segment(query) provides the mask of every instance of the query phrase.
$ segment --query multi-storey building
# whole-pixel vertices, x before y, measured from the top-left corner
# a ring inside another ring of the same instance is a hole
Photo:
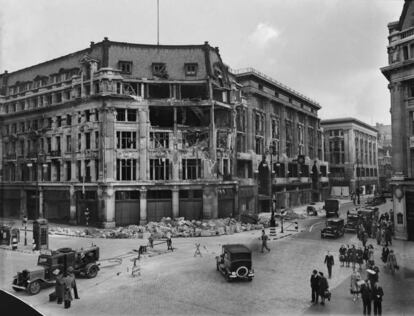
[[[391,182],[394,193],[394,213],[395,237],[414,241],[414,120],[414,25],[414,21],[412,17],[414,13],[414,2],[406,0],[399,20],[388,24],[389,35],[388,37],[389,43],[387,47],[389,65],[380,69],[389,82],[388,87],[390,91],[391,99],[392,150],[392,166],[394,174]]]
[[[231,73],[221,59],[218,49],[208,45],[148,45],[113,42],[105,38],[101,43],[91,43],[89,48],[17,71],[0,75],[0,121],[1,125],[0,154],[1,213],[7,217],[18,217],[27,214],[30,219],[43,216],[49,219],[82,223],[86,221],[85,213],[89,211],[89,223],[102,223],[106,227],[159,220],[163,216],[196,219],[235,216],[241,211],[257,211],[257,155],[252,155],[247,163],[246,151],[251,149],[252,143],[239,153],[236,135],[251,132],[240,125],[242,121],[249,127],[256,112],[252,111],[242,120],[237,113],[251,108],[242,96],[238,76]],[[316,114],[317,108],[304,100],[290,107],[308,114],[315,136],[318,130]],[[313,150],[316,158],[319,144],[315,139]],[[263,148],[270,140],[267,135],[262,144]],[[294,101],[294,94],[287,93]]]
[[[379,191],[390,191],[390,182],[392,175],[392,166],[391,162],[392,152],[392,146],[391,125],[387,125],[376,123],[375,127],[378,131],[378,163],[379,185]]]
[[[253,168],[259,179],[259,199],[258,206],[259,210],[268,210],[271,195],[275,203],[274,207],[281,208],[300,205],[326,198],[328,194],[327,164],[323,159],[323,150],[322,133],[317,113],[320,108],[319,104],[252,68],[234,71],[237,81],[242,87],[242,92],[247,101],[236,107],[237,112],[236,121],[237,134],[236,138],[237,164],[237,176],[243,177]],[[264,154],[267,164],[271,163],[269,170],[272,174],[271,183],[260,177],[259,167]],[[298,158],[303,157],[302,163]]]
[[[321,124],[324,130],[325,136],[325,159],[329,162],[330,168],[330,172],[329,176],[331,187],[331,194],[337,196],[347,196],[354,192],[359,188],[361,194],[370,194],[374,192],[378,185],[378,164],[377,159],[378,155],[377,134],[377,130],[369,125],[354,118],[340,118],[336,119],[322,120]]]

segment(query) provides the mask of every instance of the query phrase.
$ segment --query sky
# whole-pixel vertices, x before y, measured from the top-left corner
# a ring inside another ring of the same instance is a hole
[[[354,117],[374,126],[376,122],[390,124],[390,98],[386,80],[378,68],[388,65],[387,49],[388,23],[399,19],[404,4],[404,0],[159,0],[160,44],[203,44],[206,40],[214,47],[219,47],[223,61],[233,69],[253,67],[319,103],[322,108],[319,112],[320,119],[344,117]],[[135,43],[155,44],[157,40],[157,0],[0,0],[0,73],[9,72],[89,47],[91,41],[98,42],[107,36],[110,40]]]

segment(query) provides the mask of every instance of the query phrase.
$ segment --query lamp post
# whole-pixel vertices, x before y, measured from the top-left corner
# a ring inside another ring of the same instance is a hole
[[[357,189],[356,187],[357,201],[358,205],[360,205],[360,178],[359,180],[360,176],[360,173],[361,171],[359,167],[359,161],[358,157],[356,161],[357,163],[357,171],[356,169],[357,177]]]
[[[24,239],[24,246],[27,246],[27,223],[28,219],[26,215],[24,215],[23,218],[23,222],[25,230]]]
[[[28,162],[27,165],[28,168],[33,168],[31,167],[35,166],[36,174],[35,173],[36,183],[36,204],[36,216],[39,212],[39,197],[38,180],[38,172],[37,168],[38,164],[38,162],[36,159],[36,163]]]

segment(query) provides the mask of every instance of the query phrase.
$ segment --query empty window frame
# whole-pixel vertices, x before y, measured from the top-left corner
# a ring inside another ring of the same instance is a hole
[[[183,159],[182,162],[182,178],[183,180],[192,179],[197,179],[202,178],[201,169],[201,159]]]
[[[150,132],[150,144],[151,148],[155,149],[156,148],[169,148],[169,133],[167,132]]]
[[[117,148],[122,149],[135,149],[136,147],[137,138],[137,134],[136,132],[122,131],[117,131]]]
[[[153,75],[159,77],[164,78],[168,78],[167,70],[166,68],[166,64],[164,63],[153,63],[152,66],[152,71]]]
[[[116,163],[117,173],[117,180],[120,181],[127,181],[136,180],[137,160],[138,159],[117,159],[117,165]]]
[[[66,152],[69,152],[69,154],[72,150],[72,145],[71,141],[72,143],[71,135],[66,135]]]
[[[136,122],[137,120],[137,110],[135,109],[129,109],[117,108],[116,111],[116,119],[117,121],[121,121]]]
[[[195,76],[197,75],[198,65],[197,63],[187,63],[184,65],[185,71],[185,75],[188,76]]]
[[[132,72],[132,61],[119,61],[118,63],[118,67],[121,72],[127,74],[131,74]]]
[[[164,158],[159,158],[161,159],[150,159],[150,180],[168,180],[169,178],[169,160]]]
[[[91,134],[92,133],[88,132],[86,133],[85,134],[85,149],[90,149],[91,147]]]

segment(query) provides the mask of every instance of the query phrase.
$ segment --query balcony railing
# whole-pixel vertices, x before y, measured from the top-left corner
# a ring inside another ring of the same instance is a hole
[[[414,35],[414,28],[412,28],[405,31],[402,31],[400,34],[401,39],[403,39]]]

